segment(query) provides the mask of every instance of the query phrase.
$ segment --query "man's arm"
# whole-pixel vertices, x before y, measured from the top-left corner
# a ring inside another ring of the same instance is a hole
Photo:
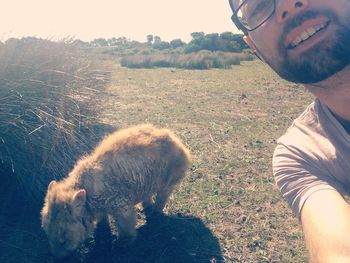
[[[305,203],[301,212],[301,220],[306,244],[309,251],[309,259],[311,263],[341,263],[350,262],[350,206],[339,193],[333,190],[321,190],[312,194]]]

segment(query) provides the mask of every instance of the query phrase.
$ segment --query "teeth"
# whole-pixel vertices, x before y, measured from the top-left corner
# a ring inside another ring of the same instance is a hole
[[[304,40],[308,39],[309,37],[309,36],[308,32],[303,32],[301,35],[301,39]]]
[[[312,27],[303,32],[297,37],[295,39],[291,44],[291,47],[294,48],[300,44],[302,42],[308,39],[316,33],[322,29],[326,27],[327,24],[325,23],[320,25]]]
[[[312,36],[313,35],[318,31],[314,28],[309,28],[307,31],[308,35]]]
[[[320,25],[316,27],[315,26],[316,31],[317,31],[325,27],[326,24],[321,24],[323,25]]]

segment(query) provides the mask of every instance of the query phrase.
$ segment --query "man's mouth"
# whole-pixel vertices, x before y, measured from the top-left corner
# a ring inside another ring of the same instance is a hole
[[[289,35],[286,42],[287,49],[291,50],[296,48],[308,40],[319,34],[319,32],[323,31],[329,26],[330,22],[330,20],[327,21],[322,23],[318,23],[314,25],[307,26],[303,26],[300,28],[289,34]],[[300,29],[303,28],[305,29]]]

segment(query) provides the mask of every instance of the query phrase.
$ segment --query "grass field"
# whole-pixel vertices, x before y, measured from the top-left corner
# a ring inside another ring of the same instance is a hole
[[[302,87],[283,81],[261,62],[245,62],[228,70],[203,70],[199,71],[174,69],[125,69],[116,64],[113,79],[109,85],[108,92],[117,98],[109,104],[104,105],[103,121],[118,127],[122,127],[147,122],[157,126],[171,128],[191,150],[193,157],[192,167],[183,183],[174,193],[165,210],[165,216],[154,220],[145,225],[140,217],[139,237],[131,248],[124,248],[103,227],[98,230],[95,239],[91,238],[68,262],[306,262],[306,255],[300,226],[276,188],[272,174],[271,159],[277,139],[313,99]],[[0,246],[0,262],[53,262],[47,251],[46,239],[40,228],[38,208],[27,206],[14,213],[12,220],[1,220]],[[1,202],[6,202],[6,197],[1,197]]]

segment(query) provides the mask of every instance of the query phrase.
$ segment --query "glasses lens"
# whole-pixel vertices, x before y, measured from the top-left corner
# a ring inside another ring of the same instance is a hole
[[[237,9],[237,16],[239,20],[246,28],[250,30],[255,28],[259,26],[267,20],[274,11],[274,0],[246,0],[240,7],[238,11]]]

